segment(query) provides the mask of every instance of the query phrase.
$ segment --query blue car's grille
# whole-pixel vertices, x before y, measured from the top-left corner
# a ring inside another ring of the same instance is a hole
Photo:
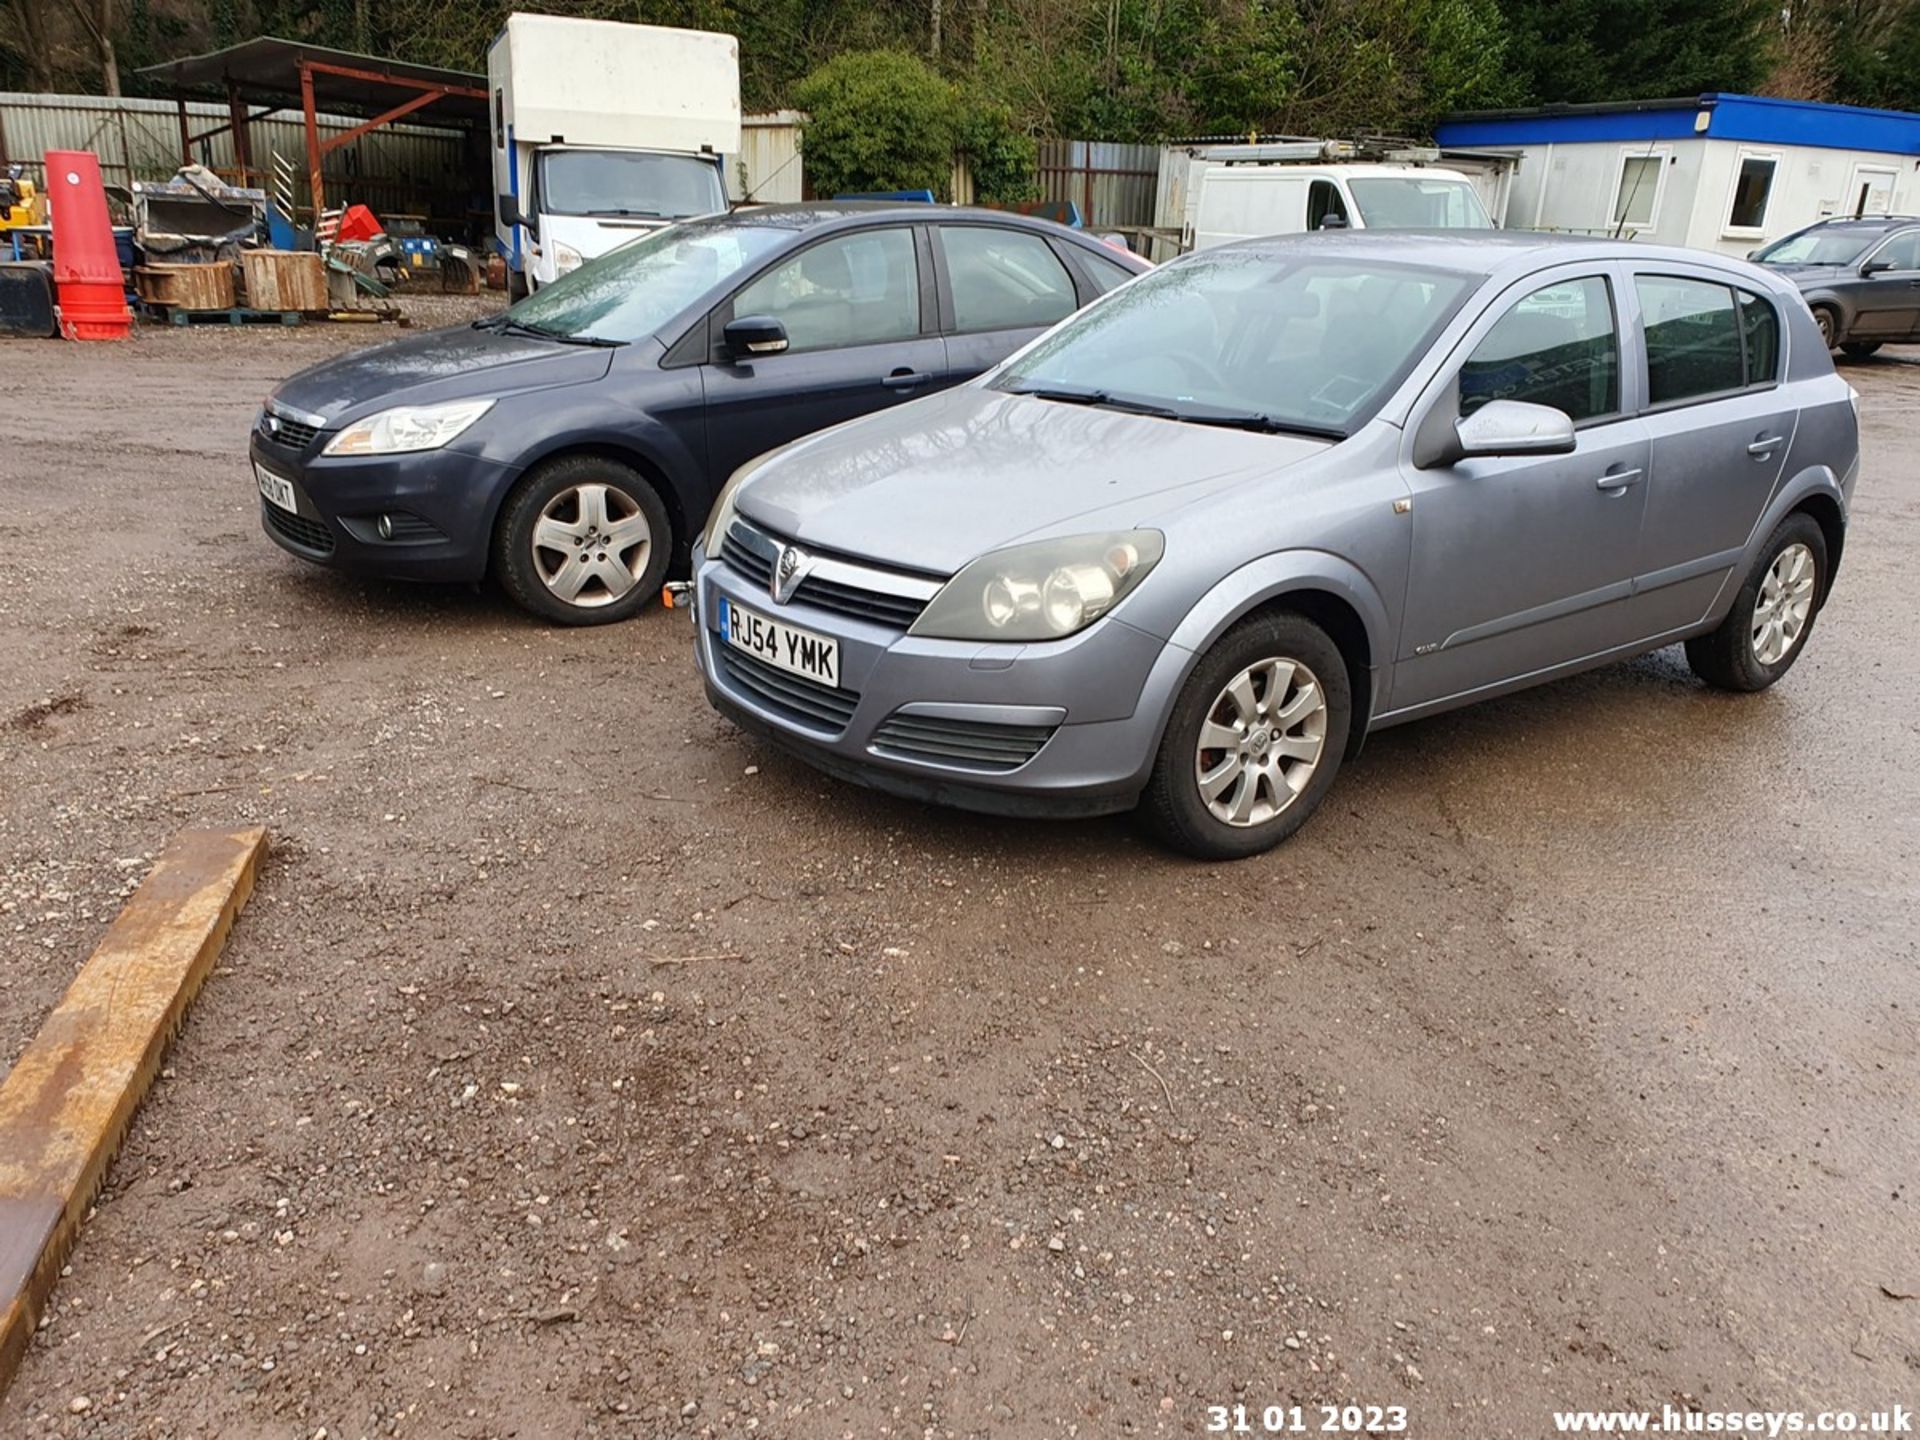
[[[267,413],[263,411],[259,424],[259,432],[270,443],[295,452],[303,452],[309,447],[320,432],[318,428],[278,414],[273,415],[270,420]]]
[[[896,712],[875,731],[869,746],[876,753],[978,771],[1002,773],[1017,769],[1038,754],[1058,728],[1052,725],[1021,725],[955,720]]]
[[[324,524],[286,511],[262,499],[262,514],[268,527],[297,547],[320,554],[330,554],[334,548],[334,537]]]

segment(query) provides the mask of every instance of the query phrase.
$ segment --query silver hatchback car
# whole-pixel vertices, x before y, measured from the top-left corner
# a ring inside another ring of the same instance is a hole
[[[1782,677],[1804,647],[1839,564],[1859,458],[1857,403],[1794,288],[1760,268],[1694,251],[1529,235],[1360,231],[1254,241],[1191,255],[1126,284],[971,384],[762,455],[732,477],[694,554],[698,663],[717,709],[832,774],[908,796],[1012,815],[1080,815],[1136,808],[1176,848],[1211,859],[1244,856],[1274,845],[1303,823],[1368,732],[1679,641],[1703,681],[1754,692]]]

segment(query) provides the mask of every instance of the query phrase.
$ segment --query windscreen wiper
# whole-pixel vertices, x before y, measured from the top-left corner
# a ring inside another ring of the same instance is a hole
[[[1287,419],[1260,412],[1180,412],[1176,418],[1189,423],[1272,434],[1292,434],[1338,441],[1350,438],[1346,431],[1338,428]]]
[[[1176,410],[1159,404],[1116,396],[1104,390],[1086,388],[1043,386],[1009,388],[1008,393],[1064,403],[1078,404],[1161,418],[1175,419],[1184,418]]]
[[[493,332],[519,334],[561,343],[602,348],[613,348],[622,346],[628,342],[582,333],[574,334],[560,332],[546,327],[501,315],[473,321],[471,328]]]
[[[595,209],[585,212],[588,217],[647,218],[666,218],[664,212],[651,210],[613,207]]]

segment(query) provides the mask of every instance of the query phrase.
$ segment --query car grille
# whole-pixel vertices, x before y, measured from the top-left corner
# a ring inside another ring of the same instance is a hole
[[[1000,774],[1017,769],[1037,755],[1058,728],[1052,725],[1021,725],[955,720],[896,712],[875,731],[869,747],[878,754]]]
[[[324,524],[283,510],[279,507],[263,500],[261,504],[266,525],[276,533],[295,545],[320,554],[330,554],[334,548],[334,537]]]
[[[260,434],[271,443],[296,452],[303,452],[309,447],[320,432],[318,428],[276,413],[278,429],[269,428],[264,411],[259,424]]]
[[[791,597],[792,603],[802,603],[902,631],[911,627],[924,609],[927,601],[812,575],[802,580]],[[770,588],[773,560],[753,550],[738,537],[743,525],[738,521],[723,539],[720,558],[762,591]]]
[[[779,669],[735,649],[716,638],[715,649],[719,665],[733,684],[755,696],[763,705],[795,723],[835,734],[844,731],[861,698],[857,692],[829,687]]]

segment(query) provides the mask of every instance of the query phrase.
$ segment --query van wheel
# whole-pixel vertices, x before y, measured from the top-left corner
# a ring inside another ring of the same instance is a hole
[[[509,595],[526,610],[547,620],[566,625],[600,625],[628,619],[660,591],[673,546],[670,519],[656,490],[633,468],[597,455],[565,456],[538,467],[517,485],[504,505],[494,536],[494,570]]]
[[[1762,691],[1785,675],[1803,650],[1823,597],[1828,563],[1824,533],[1810,515],[1798,512],[1787,517],[1769,538],[1725,620],[1713,631],[1685,642],[1687,662],[1699,678],[1715,688],[1744,693]]]
[[[1345,658],[1326,633],[1301,615],[1282,612],[1252,617],[1233,628],[1202,657],[1177,699],[1139,808],[1142,820],[1170,847],[1199,859],[1241,859],[1271,849],[1296,831],[1314,811],[1334,779],[1344,753],[1353,713]]]

